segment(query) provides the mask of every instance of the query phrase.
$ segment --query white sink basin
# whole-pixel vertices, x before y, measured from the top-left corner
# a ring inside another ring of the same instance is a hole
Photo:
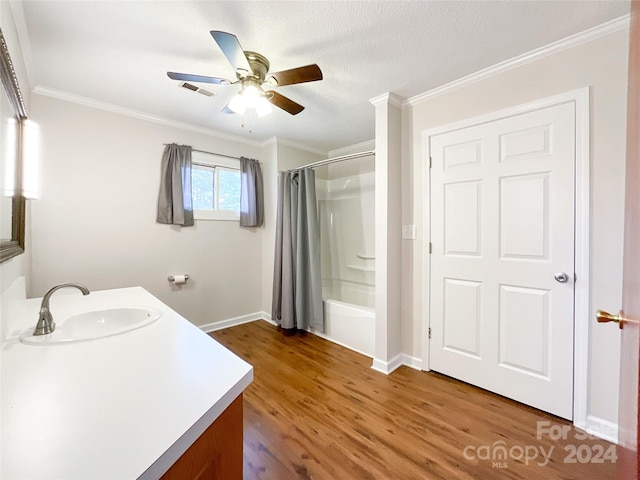
[[[45,345],[92,340],[120,334],[148,325],[158,319],[162,314],[160,310],[152,307],[124,307],[87,312],[73,316],[57,324],[55,331],[48,335],[33,336],[33,327],[24,332],[20,337],[22,343],[34,345]]]

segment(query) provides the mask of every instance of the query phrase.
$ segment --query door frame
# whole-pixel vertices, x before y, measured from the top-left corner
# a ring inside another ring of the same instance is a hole
[[[430,325],[430,274],[431,266],[429,248],[431,237],[431,219],[430,137],[473,126],[572,102],[575,110],[575,139],[574,256],[576,280],[574,284],[574,347],[573,422],[574,426],[588,431],[587,413],[588,401],[588,358],[590,310],[590,127],[590,86],[582,88],[456,122],[429,129],[422,132],[423,196],[422,200],[424,237],[422,248],[423,260],[422,271],[423,291],[429,293],[423,296],[422,315],[422,370],[429,371],[430,346],[428,333]]]

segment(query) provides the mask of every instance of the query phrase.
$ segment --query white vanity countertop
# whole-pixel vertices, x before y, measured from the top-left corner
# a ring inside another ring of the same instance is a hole
[[[89,295],[56,293],[51,297],[50,308],[58,326],[68,317],[82,312],[119,307],[156,307],[164,313],[158,320],[141,328],[115,336],[84,342],[43,346],[23,345],[14,331],[1,347],[0,419],[1,465],[0,476],[3,480],[36,479],[93,480],[151,479],[160,477],[248,385],[253,379],[253,368],[140,287],[93,292]],[[34,328],[41,299],[29,299],[15,310],[25,328]]]

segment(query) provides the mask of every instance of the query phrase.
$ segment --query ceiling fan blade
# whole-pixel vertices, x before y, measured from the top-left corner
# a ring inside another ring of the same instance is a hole
[[[275,91],[267,91],[267,98],[270,103],[284,110],[292,115],[295,115],[303,111],[305,107],[295,102],[287,97],[282,95]]]
[[[322,72],[317,64],[314,64],[283,71],[270,73],[270,77],[273,77],[276,81],[278,86],[281,86],[295,84],[322,80],[323,78]]]
[[[222,84],[229,84],[233,83],[230,80],[222,78],[189,74],[173,72],[167,72],[168,77],[175,80],[179,80],[195,82],[203,83]]]
[[[236,36],[227,32],[217,31],[210,31],[210,33],[227,59],[235,70],[242,69],[249,73],[253,73],[245,54]]]

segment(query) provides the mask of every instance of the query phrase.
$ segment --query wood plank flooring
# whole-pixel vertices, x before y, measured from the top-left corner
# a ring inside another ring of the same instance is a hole
[[[370,359],[311,334],[286,337],[266,321],[258,321],[211,333],[215,339],[254,366],[254,382],[244,391],[244,479],[303,480],[368,480],[413,480],[521,479],[606,480],[615,478],[615,447],[603,440],[584,438],[568,422],[442,375],[417,371],[404,366],[387,376],[372,370]]]

